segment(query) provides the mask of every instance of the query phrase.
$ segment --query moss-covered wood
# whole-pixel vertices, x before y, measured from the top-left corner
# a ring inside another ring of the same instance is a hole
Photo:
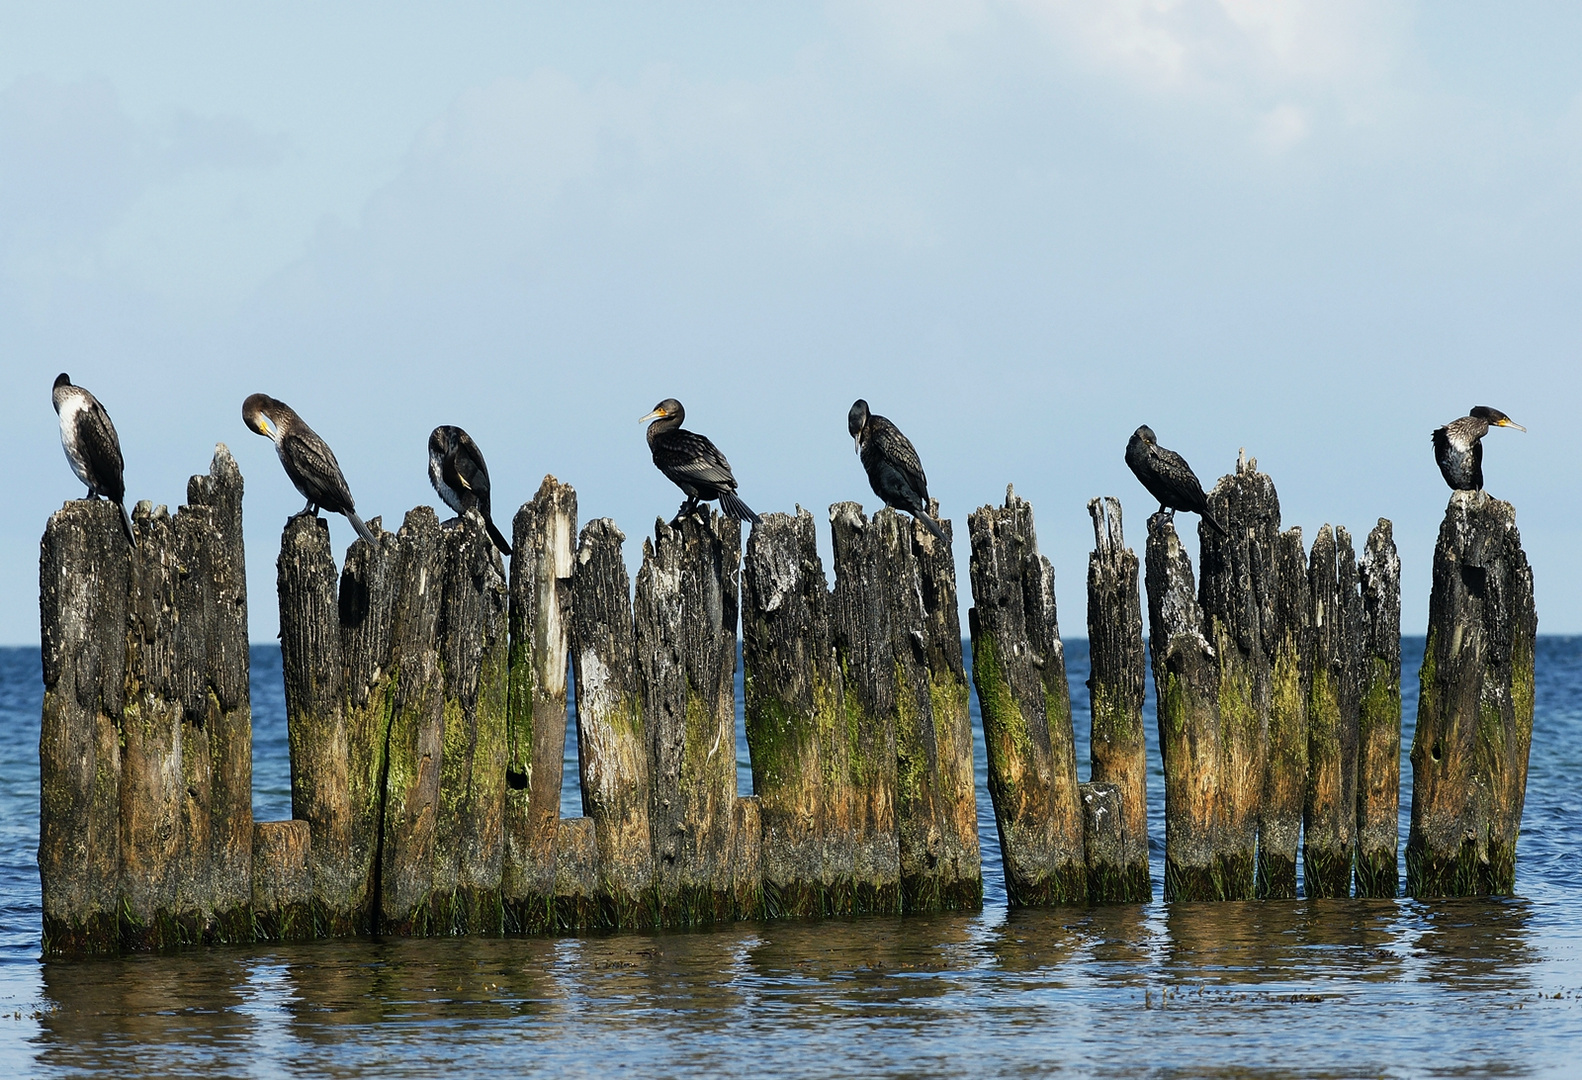
[[[576,494],[571,487],[546,476],[533,500],[522,507],[515,516],[510,574],[510,670],[506,749],[506,840],[502,887],[508,929],[525,932],[553,929],[556,888],[556,851],[565,742],[569,651],[570,594],[577,523]]]
[[[309,862],[311,838],[307,821],[255,822],[252,843],[251,890],[252,935],[255,940],[269,942],[309,940],[314,936],[311,873]]]
[[[991,794],[1002,847],[1008,900],[1014,905],[1033,906],[1083,902],[1087,892],[1087,874],[1069,697],[1057,617],[1052,566],[1038,551],[1031,505],[1008,489],[1003,507],[984,506],[969,516],[970,570],[974,606],[969,612],[974,681],[983,720]]]
[[[1147,824],[1147,762],[1143,716],[1146,659],[1142,636],[1137,555],[1124,544],[1121,503],[1107,496],[1087,503],[1095,534],[1095,549],[1089,556],[1087,586],[1087,618],[1090,656],[1091,776],[1094,784],[1114,787],[1113,807],[1109,796],[1090,807],[1084,802],[1085,822],[1101,810],[1119,816],[1120,822],[1108,822],[1121,843],[1112,868],[1107,861],[1095,872],[1095,851],[1109,861],[1108,847],[1087,845],[1090,902],[1146,902],[1151,896]]]
[[[604,922],[599,898],[601,890],[598,847],[594,820],[588,816],[557,820],[554,856],[555,874],[550,905],[542,916],[535,912],[530,923],[547,922],[547,928],[560,932],[573,932],[600,927]]]
[[[1408,893],[1415,896],[1454,896],[1513,893],[1515,886],[1515,862],[1533,723],[1534,649],[1537,624],[1531,568],[1522,549],[1513,506],[1481,492],[1453,493],[1435,547],[1427,642],[1421,672],[1417,723],[1410,758],[1413,770],[1411,824],[1406,853]]]
[[[1280,532],[1274,546],[1275,596],[1270,637],[1272,656],[1264,790],[1260,806],[1259,835],[1258,896],[1268,899],[1291,899],[1297,897],[1297,870],[1307,778],[1308,746],[1307,714],[1311,680],[1311,622],[1313,613],[1307,557],[1299,527]]]
[[[1314,542],[1310,561],[1312,664],[1308,704],[1308,779],[1304,815],[1304,884],[1308,897],[1342,897],[1350,895],[1357,823],[1358,667],[1362,614],[1354,550],[1347,530],[1325,525]]]
[[[1192,566],[1168,514],[1158,513],[1149,518],[1145,565],[1145,581],[1149,607],[1150,649],[1156,691],[1158,728],[1165,787],[1165,858],[1164,895],[1167,900],[1223,899],[1227,892],[1222,878],[1223,820],[1219,788],[1220,759],[1219,700],[1220,676],[1216,650],[1205,635],[1203,613],[1196,596]]]
[[[1389,521],[1381,518],[1370,534],[1358,567],[1364,618],[1359,660],[1357,844],[1355,867],[1357,897],[1395,897],[1399,888],[1398,855],[1401,729],[1400,566]]]
[[[1125,861],[1129,842],[1120,789],[1114,784],[1089,782],[1078,785],[1083,817],[1084,855],[1087,873],[1087,900],[1092,904],[1140,902],[1135,881],[1136,866]]]

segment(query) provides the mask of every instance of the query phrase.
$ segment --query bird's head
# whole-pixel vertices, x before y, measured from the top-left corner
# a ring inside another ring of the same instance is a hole
[[[1157,439],[1153,430],[1148,425],[1143,425],[1136,429],[1132,437],[1133,440],[1139,441],[1149,446],[1153,446],[1157,445]]]
[[[428,441],[428,451],[431,456],[443,458],[453,450],[456,440],[456,434],[459,429],[451,425],[440,425],[433,430]]]
[[[1491,407],[1479,405],[1471,409],[1469,415],[1474,418],[1486,421],[1492,427],[1509,427],[1526,432],[1524,427],[1514,422],[1505,414],[1499,410]]]
[[[256,433],[272,439],[276,438],[278,431],[276,418],[284,404],[262,393],[256,393],[249,396],[243,403],[242,416],[247,427]]]
[[[860,448],[860,435],[868,422],[870,414],[868,403],[863,399],[857,399],[851,407],[848,414],[848,431]]]
[[[52,391],[52,398],[55,411],[59,414],[61,405],[61,390],[71,386],[70,376],[66,373],[62,372],[57,377],[53,384]]]
[[[677,399],[667,398],[654,407],[652,411],[639,419],[640,422],[672,420],[675,425],[681,423],[685,415],[683,406]]]

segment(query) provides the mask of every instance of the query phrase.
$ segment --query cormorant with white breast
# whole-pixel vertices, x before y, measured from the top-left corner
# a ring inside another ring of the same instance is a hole
[[[1432,434],[1435,458],[1445,480],[1452,490],[1478,491],[1483,489],[1483,476],[1481,466],[1483,450],[1481,440],[1492,427],[1509,427],[1523,431],[1527,430],[1500,411],[1487,406],[1476,406],[1470,413],[1435,430]]]
[[[53,383],[53,406],[59,417],[62,447],[76,476],[87,486],[90,498],[102,495],[120,507],[123,530],[129,542],[135,545],[132,523],[124,505],[124,464],[117,433],[107,412],[90,391],[72,384],[68,374],[62,372]]]
[[[1222,535],[1227,531],[1210,513],[1207,497],[1200,482],[1189,465],[1179,454],[1158,445],[1155,434],[1149,426],[1139,426],[1130,438],[1125,454],[1125,460],[1130,469],[1148,491],[1160,504],[1160,512],[1182,510],[1198,514]]]
[[[290,479],[307,501],[305,508],[291,518],[317,514],[320,509],[343,514],[361,537],[371,545],[376,544],[374,536],[355,511],[353,498],[332,450],[302,419],[290,406],[265,394],[255,393],[245,400],[242,409],[243,420],[250,430],[270,438]]]
[[[756,524],[760,519],[736,494],[737,482],[725,457],[707,437],[681,428],[686,413],[678,400],[671,398],[661,402],[638,422],[654,421],[648,427],[646,435],[655,466],[687,495],[676,520],[696,510],[700,501],[718,500],[722,511],[729,516]]]
[[[489,473],[481,452],[472,438],[461,427],[443,424],[432,431],[428,444],[428,476],[435,490],[448,507],[460,515],[476,507],[481,515],[492,540],[501,553],[507,556],[511,555],[511,546],[492,521]]]
[[[848,413],[848,429],[874,492],[888,506],[907,511],[920,521],[941,541],[947,540],[944,530],[928,512],[929,500],[926,478],[917,453],[909,439],[887,418],[871,413],[867,401],[858,398]]]

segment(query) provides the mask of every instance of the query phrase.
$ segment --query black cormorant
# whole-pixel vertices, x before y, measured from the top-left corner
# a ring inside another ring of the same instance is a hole
[[[1502,411],[1485,406],[1476,406],[1468,414],[1435,430],[1432,435],[1436,461],[1448,485],[1454,490],[1483,490],[1481,438],[1493,427],[1511,427],[1523,431],[1527,430],[1509,419]]]
[[[736,519],[757,524],[760,519],[735,493],[737,483],[726,458],[707,437],[681,428],[686,413],[680,402],[672,398],[661,402],[648,414],[641,418],[639,422],[654,421],[648,427],[646,435],[655,465],[688,496],[677,515],[677,521],[696,509],[699,502],[717,499],[723,512]]]
[[[1125,454],[1126,463],[1150,494],[1160,502],[1160,512],[1180,510],[1197,513],[1222,535],[1227,531],[1210,513],[1207,499],[1200,482],[1188,464],[1179,454],[1159,446],[1152,428],[1145,425],[1139,427],[1130,438]]]
[[[371,545],[376,544],[375,537],[355,512],[353,498],[332,450],[302,419],[290,406],[259,392],[248,397],[242,406],[242,416],[249,429],[271,439],[283,466],[295,486],[307,499],[307,506],[292,518],[310,514],[316,517],[319,509],[343,514],[361,537]]]
[[[472,438],[461,427],[443,424],[433,430],[428,443],[428,473],[431,483],[446,505],[461,516],[474,507],[479,510],[491,539],[503,555],[510,556],[511,547],[492,521],[489,473],[481,452]]]
[[[90,498],[102,495],[117,504],[121,511],[122,527],[129,542],[136,545],[131,520],[124,505],[124,464],[117,433],[107,412],[90,391],[72,384],[68,374],[62,372],[53,383],[53,406],[58,415],[63,449],[76,476],[87,486]]]
[[[939,540],[948,542],[945,532],[928,512],[929,502],[926,477],[915,449],[905,435],[887,418],[871,413],[866,400],[858,399],[848,412],[848,429],[874,492],[888,506],[907,511],[924,524]]]

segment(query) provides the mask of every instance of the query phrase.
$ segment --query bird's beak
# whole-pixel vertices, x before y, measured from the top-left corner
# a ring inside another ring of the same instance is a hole
[[[1526,432],[1526,428],[1516,423],[1507,418],[1497,421],[1497,426],[1511,427],[1521,431]]]
[[[257,429],[258,433],[267,437],[270,435],[268,419],[260,415],[257,422]]]
[[[642,423],[659,418],[663,418],[667,414],[661,409],[656,409],[640,418],[638,422]]]

